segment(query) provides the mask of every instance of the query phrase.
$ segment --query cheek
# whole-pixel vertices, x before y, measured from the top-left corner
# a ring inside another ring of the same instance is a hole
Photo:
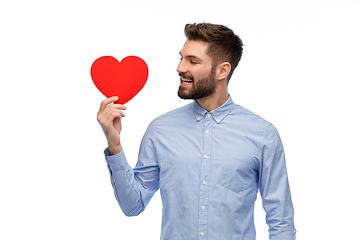
[[[209,67],[205,67],[199,68],[195,70],[194,70],[192,74],[195,79],[201,79],[208,78],[211,72],[211,66]]]

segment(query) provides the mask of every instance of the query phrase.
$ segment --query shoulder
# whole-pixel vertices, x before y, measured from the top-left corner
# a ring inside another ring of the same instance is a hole
[[[192,113],[193,112],[192,109],[193,103],[189,103],[191,104],[188,104],[170,111],[163,114],[154,119],[154,121],[165,121],[168,119],[174,118],[178,118],[180,116],[186,116]]]
[[[251,136],[257,136],[259,141],[263,144],[269,144],[269,142],[274,144],[277,143],[281,143],[281,139],[279,133],[277,129],[273,124],[262,117],[245,108],[241,106],[236,104],[231,113],[235,115],[236,121],[241,127],[244,132],[251,133]]]
[[[189,103],[189,104],[183,106],[172,110],[161,115],[152,120],[153,121],[149,124],[156,126],[154,125],[160,126],[164,124],[170,123],[176,121],[178,121],[185,118],[190,118],[188,117],[193,116],[193,103]]]
[[[266,139],[275,140],[280,140],[280,136],[278,131],[276,127],[270,122],[260,116],[245,108],[239,105],[237,105],[234,109],[237,114],[242,117],[242,121],[250,128],[257,132],[266,140]]]
[[[234,107],[230,114],[231,115],[235,116],[239,121],[240,122],[244,124],[253,125],[254,127],[258,127],[267,128],[271,123],[262,117],[247,109],[238,104],[234,104]]]

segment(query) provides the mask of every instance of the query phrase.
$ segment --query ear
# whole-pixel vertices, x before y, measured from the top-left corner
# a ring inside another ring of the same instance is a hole
[[[224,62],[220,64],[219,64],[217,68],[218,78],[218,80],[222,80],[226,79],[230,72],[231,68],[231,64],[228,62]]]

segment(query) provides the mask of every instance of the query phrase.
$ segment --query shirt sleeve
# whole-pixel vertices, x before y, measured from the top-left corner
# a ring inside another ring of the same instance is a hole
[[[296,231],[294,225],[294,212],[288,180],[285,158],[284,149],[278,132],[274,126],[271,123],[268,127],[264,136],[264,142],[262,152],[262,160],[259,175],[259,186],[262,199],[263,207],[266,213],[266,222],[269,227],[269,239],[274,240],[295,240]]]
[[[126,216],[135,216],[140,214],[145,208],[155,193],[159,188],[159,168],[157,161],[154,139],[154,128],[153,124],[150,124],[142,140],[140,147],[138,161],[134,169],[130,167],[126,159],[124,151],[122,151],[115,155],[109,156],[108,148],[104,151],[105,157],[107,163],[111,181],[114,191],[115,196],[122,210]]]

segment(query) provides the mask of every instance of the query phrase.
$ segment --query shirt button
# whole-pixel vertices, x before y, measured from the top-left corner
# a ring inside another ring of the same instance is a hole
[[[205,206],[202,206],[202,210],[205,210]]]
[[[203,236],[206,234],[203,232],[202,231],[200,235]]]
[[[205,180],[202,182],[204,186],[205,185],[206,185],[207,182]]]
[[[209,130],[206,130],[205,133],[208,134],[209,132]]]
[[[221,121],[219,119],[215,119],[217,120],[215,121],[219,123]]]
[[[197,120],[200,120],[201,118],[202,117],[197,117]]]
[[[204,158],[207,159],[208,157],[208,155],[204,155]]]
[[[209,113],[208,112],[207,117],[211,117],[211,113]]]

